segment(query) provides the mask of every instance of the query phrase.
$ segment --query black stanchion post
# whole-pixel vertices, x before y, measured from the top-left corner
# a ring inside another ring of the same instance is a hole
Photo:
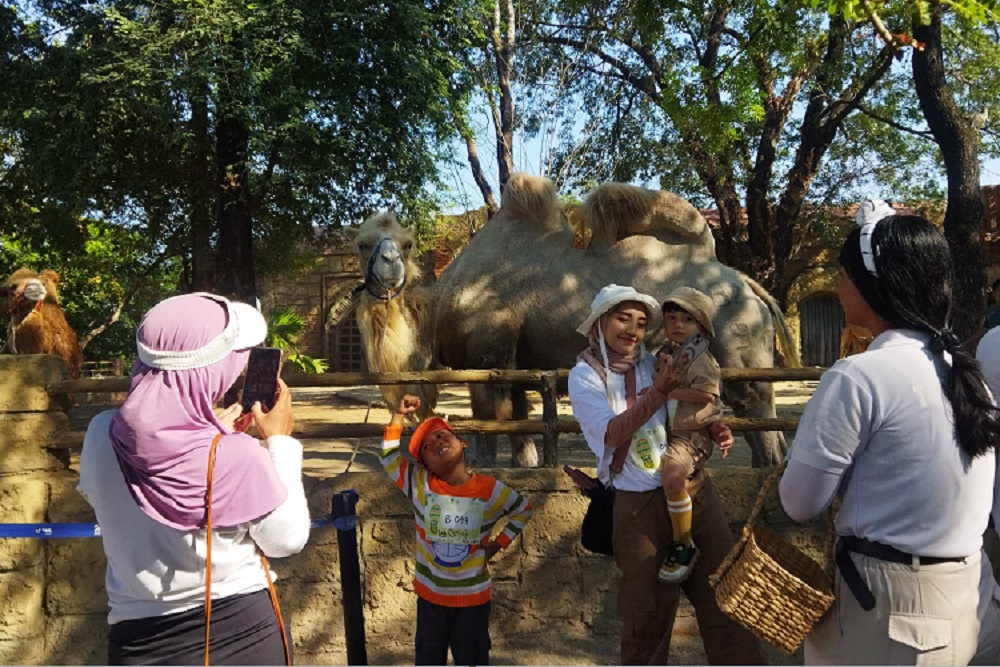
[[[359,559],[357,543],[357,522],[356,507],[359,496],[355,490],[349,489],[333,495],[331,517],[337,532],[337,537],[340,568],[348,665],[368,665],[366,645]]]

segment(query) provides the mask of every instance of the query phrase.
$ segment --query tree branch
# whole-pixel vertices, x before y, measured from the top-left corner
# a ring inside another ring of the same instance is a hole
[[[858,104],[857,108],[859,112],[879,122],[901,131],[927,140],[934,141],[933,134],[928,130],[917,130],[899,123],[891,118],[883,116],[874,112],[863,105]]]

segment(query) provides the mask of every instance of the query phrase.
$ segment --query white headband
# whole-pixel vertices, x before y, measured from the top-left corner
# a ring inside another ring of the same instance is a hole
[[[224,306],[227,311],[227,323],[224,331],[197,350],[177,351],[154,350],[141,342],[137,329],[136,342],[138,357],[141,362],[150,367],[162,370],[186,370],[208,366],[221,360],[235,350],[245,349],[261,344],[266,336],[266,323],[261,313],[252,306],[238,302],[232,302],[225,298],[214,294],[202,292],[172,297],[161,303],[174,299],[198,296],[213,300]]]
[[[861,226],[860,239],[860,248],[865,267],[872,276],[878,277],[875,260],[877,249],[873,248],[872,237],[876,224],[882,219],[895,213],[891,205],[881,199],[866,199],[860,206],[855,221]]]

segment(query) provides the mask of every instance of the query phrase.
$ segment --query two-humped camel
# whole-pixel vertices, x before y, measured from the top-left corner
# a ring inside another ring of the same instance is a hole
[[[611,283],[626,284],[660,299],[678,285],[694,286],[712,297],[718,307],[711,351],[723,368],[772,368],[775,320],[787,364],[798,365],[798,354],[778,305],[755,281],[716,260],[713,237],[705,220],[690,203],[670,193],[610,182],[595,189],[575,213],[593,233],[587,250],[573,248],[573,235],[551,180],[518,173],[507,183],[500,211],[480,230],[433,286],[412,288],[411,235],[391,214],[378,214],[351,231],[367,286],[359,306],[358,319],[370,367],[382,371],[417,371],[435,367],[459,369],[555,369],[572,367],[587,341],[574,330],[587,317],[591,300],[601,287]],[[527,403],[522,387],[471,385],[473,415],[479,419],[525,419]],[[768,382],[725,382],[723,399],[739,417],[775,417],[774,390]],[[774,465],[783,458],[787,448],[781,433],[747,432],[754,467]],[[529,436],[511,436],[513,464],[534,467],[539,457]],[[496,463],[496,436],[472,452],[478,465],[490,466]],[[662,338],[658,316],[653,319],[647,342],[651,350]],[[433,388],[423,385],[425,417],[433,407]],[[388,387],[384,393],[390,406],[396,403],[404,388]]]

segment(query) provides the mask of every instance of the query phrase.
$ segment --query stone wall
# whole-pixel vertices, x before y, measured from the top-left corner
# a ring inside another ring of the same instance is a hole
[[[559,469],[501,469],[488,471],[531,498],[537,510],[521,538],[492,565],[495,582],[492,627],[495,642],[517,640],[522,644],[555,646],[575,664],[593,664],[595,640],[614,651],[617,629],[615,602],[617,571],[611,559],[584,552],[578,544],[579,526],[587,502]],[[101,664],[106,660],[104,562],[100,539],[0,539],[0,664]],[[63,377],[64,367],[57,357],[0,357],[0,449],[4,466],[0,475],[0,507],[6,523],[93,522],[92,511],[75,489],[76,475],[46,450],[45,443],[70,426],[62,403],[50,400],[42,387]],[[383,473],[347,473],[333,478],[306,478],[306,487],[313,518],[328,515],[334,494],[349,489],[358,490],[358,538],[368,656],[371,664],[411,664],[416,601],[412,586],[414,529],[411,506]],[[305,550],[292,558],[274,561],[283,609],[293,628],[297,664],[346,664],[346,653],[337,535],[332,525],[315,529]],[[766,471],[735,469],[714,476],[738,533]],[[771,495],[761,520],[818,557],[828,545],[829,529],[824,522],[792,526]],[[697,632],[690,609],[682,606],[676,633]]]

